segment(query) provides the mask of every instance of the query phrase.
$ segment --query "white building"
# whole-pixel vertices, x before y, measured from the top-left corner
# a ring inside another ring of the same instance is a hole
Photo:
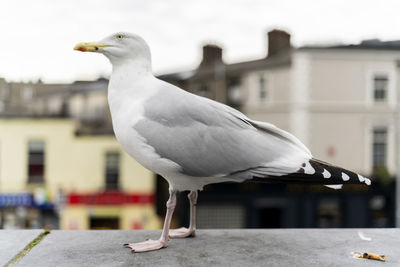
[[[203,62],[196,71],[163,75],[161,77],[190,91],[202,94],[218,100],[224,99],[219,92],[226,92],[225,102],[239,108],[252,119],[270,122],[294,134],[308,146],[316,158],[345,167],[369,176],[376,167],[386,167],[390,175],[394,175],[396,171],[396,120],[399,86],[398,82],[400,53],[400,41],[382,42],[378,40],[365,41],[358,45],[351,45],[316,47],[311,46],[293,49],[290,44],[290,35],[282,31],[275,30],[268,33],[268,55],[264,58],[257,60],[232,64],[224,64],[222,58],[222,50],[217,53],[206,51],[214,48],[209,46],[203,50]],[[223,69],[223,75],[217,75],[217,69]],[[223,82],[216,78],[223,76]]]

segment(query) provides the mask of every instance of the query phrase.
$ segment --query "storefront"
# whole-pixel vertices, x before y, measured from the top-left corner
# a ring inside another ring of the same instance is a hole
[[[61,213],[61,219],[60,223],[61,229],[72,229],[76,230],[89,229],[158,229],[161,225],[160,220],[154,211],[154,194],[133,193],[133,194],[116,191],[114,192],[103,192],[87,194],[80,194],[72,193],[67,195],[66,204]]]
[[[27,193],[20,193],[16,194],[0,194],[0,229],[21,229],[58,228],[58,216],[54,211],[54,207],[51,203],[45,202],[40,204],[35,201],[31,194]]]

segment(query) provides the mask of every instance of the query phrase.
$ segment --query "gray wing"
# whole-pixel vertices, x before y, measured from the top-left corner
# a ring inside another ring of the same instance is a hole
[[[263,177],[270,175],[284,175],[298,170],[304,162],[312,157],[308,149],[296,138],[290,134],[270,124],[253,121],[238,111],[227,106],[211,100],[191,94],[167,84],[161,89],[159,93],[146,102],[145,107],[144,119],[134,125],[135,130],[146,139],[147,143],[162,157],[170,160],[181,166],[181,172],[187,175],[199,177],[225,176],[248,179],[256,174]]]

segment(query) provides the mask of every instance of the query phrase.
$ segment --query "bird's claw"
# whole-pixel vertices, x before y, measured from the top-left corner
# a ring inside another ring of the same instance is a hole
[[[132,253],[141,252],[151,251],[160,249],[166,247],[167,247],[167,242],[163,242],[162,240],[152,240],[150,239],[143,242],[126,244],[124,246],[132,249]]]

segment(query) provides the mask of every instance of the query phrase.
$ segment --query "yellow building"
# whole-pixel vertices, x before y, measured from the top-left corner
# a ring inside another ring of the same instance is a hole
[[[154,202],[155,182],[155,177],[153,173],[144,168],[123,151],[113,135],[105,135],[75,136],[75,123],[69,119],[37,118],[0,118],[0,228],[37,227],[42,227],[48,224],[58,225],[62,229],[93,229],[108,228],[131,229],[152,229],[160,227],[160,221],[156,214]],[[17,207],[20,203],[23,207]],[[53,220],[59,218],[58,222]]]

